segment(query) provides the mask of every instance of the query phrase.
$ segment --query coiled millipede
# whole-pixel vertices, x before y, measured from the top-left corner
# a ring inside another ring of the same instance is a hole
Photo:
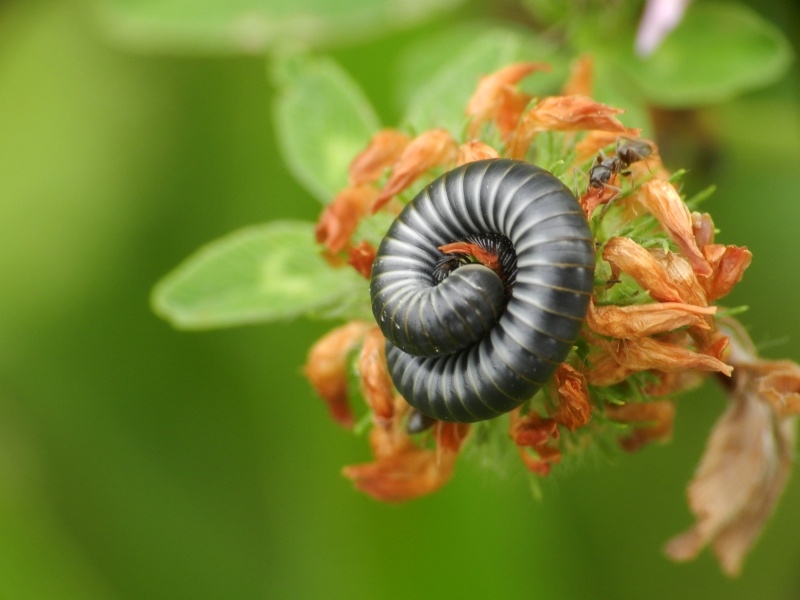
[[[386,339],[386,358],[397,391],[420,413],[442,421],[469,422],[487,420],[514,409],[534,395],[567,356],[579,334],[593,286],[594,253],[593,239],[583,212],[570,190],[549,172],[531,164],[500,158],[469,163],[446,173],[420,192],[399,214],[380,245],[371,273],[372,312]],[[480,264],[459,264],[439,250],[440,246],[466,239],[509,255],[501,259],[500,274]]]

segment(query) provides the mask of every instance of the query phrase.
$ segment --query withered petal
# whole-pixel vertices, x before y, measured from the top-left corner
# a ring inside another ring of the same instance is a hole
[[[716,307],[702,307],[684,303],[669,302],[622,306],[611,305],[605,306],[597,306],[591,300],[587,314],[586,323],[593,331],[601,335],[614,338],[633,339],[670,331],[687,326],[710,328],[703,317],[716,314]]]
[[[411,140],[408,135],[393,129],[384,129],[373,136],[366,149],[356,156],[349,166],[350,186],[356,186],[364,184],[377,182],[388,168],[398,159]]]
[[[408,188],[415,181],[431,168],[453,164],[456,158],[458,147],[450,133],[442,129],[435,129],[424,132],[411,141],[394,164],[388,182],[372,204],[370,212],[374,213],[384,206],[392,197]]]
[[[678,246],[684,256],[689,260],[695,273],[701,276],[707,276],[711,274],[711,267],[698,247],[695,239],[691,214],[675,188],[667,181],[660,179],[651,179],[640,186],[636,197],[656,219],[667,234]]]

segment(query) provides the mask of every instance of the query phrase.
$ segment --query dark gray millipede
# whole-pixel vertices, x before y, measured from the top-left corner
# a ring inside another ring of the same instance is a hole
[[[391,225],[378,250],[371,277],[372,312],[386,339],[386,358],[394,384],[406,400],[422,414],[444,421],[473,422],[492,418],[509,411],[531,398],[565,359],[576,340],[585,316],[593,285],[594,254],[592,237],[585,217],[573,194],[554,175],[530,163],[494,158],[461,166],[438,178],[414,198]],[[456,265],[438,285],[433,275],[445,255],[437,248],[446,244],[496,233],[508,239],[516,254],[516,275],[509,293],[496,272],[479,264]]]

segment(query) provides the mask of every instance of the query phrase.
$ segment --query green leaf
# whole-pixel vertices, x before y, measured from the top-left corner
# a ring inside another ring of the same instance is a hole
[[[151,300],[154,311],[176,327],[187,329],[205,329],[286,319],[304,315],[339,315],[339,308],[368,303],[368,284],[350,268],[334,269],[319,255],[319,247],[314,243],[313,224],[290,221],[278,221],[237,231],[202,247],[156,285]]]
[[[324,204],[329,203],[337,192],[348,184],[348,165],[366,145],[373,134],[380,128],[380,124],[370,104],[359,87],[337,63],[326,57],[292,56],[277,61],[272,70],[272,76],[278,88],[273,114],[279,147],[284,159],[294,176],[315,196]]]
[[[138,48],[166,52],[202,53],[256,53],[293,44],[315,47],[376,36],[385,31],[414,24],[458,5],[462,0],[349,0],[192,0],[95,0],[101,21],[115,38]]]
[[[688,9],[684,19],[651,57],[644,59],[634,56],[632,38],[620,42],[619,66],[632,77],[650,102],[657,105],[673,107],[688,107],[721,102],[747,91],[768,85],[776,81],[787,71],[792,59],[792,51],[788,42],[776,27],[745,6],[734,2],[718,3],[694,2]]]
[[[479,37],[455,37],[450,33],[444,40],[460,41],[463,45],[454,47],[453,43],[445,43],[435,38],[425,41],[421,51],[412,49],[407,55],[407,61],[402,70],[408,79],[415,72],[414,65],[418,63],[423,66],[419,70],[427,75],[434,71],[433,66],[438,62],[440,66],[435,70],[435,74],[424,83],[417,81],[413,87],[417,90],[408,101],[408,106],[404,121],[414,132],[434,128],[444,128],[459,139],[465,123],[464,111],[469,100],[475,90],[480,78],[514,62],[525,61],[537,61],[551,62],[554,66],[554,73],[536,73],[529,78],[533,81],[530,85],[542,94],[549,91],[555,78],[563,79],[564,62],[549,43],[526,32],[504,28],[493,30]],[[410,87],[408,83],[401,83],[403,90]]]

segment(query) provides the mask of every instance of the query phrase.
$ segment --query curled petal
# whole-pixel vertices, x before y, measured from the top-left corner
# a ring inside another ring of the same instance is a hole
[[[619,194],[611,185],[605,185],[600,187],[588,187],[587,191],[579,198],[579,202],[588,220],[590,219],[597,207],[607,203]]]
[[[779,418],[772,402],[763,396],[760,388],[765,370],[770,371],[772,361],[760,361],[754,364],[736,364],[729,407],[715,425],[698,469],[688,489],[689,505],[697,520],[692,528],[668,542],[665,553],[674,560],[690,560],[706,545],[710,543],[726,574],[735,576],[740,572],[743,559],[760,532],[785,486],[792,460],[794,441],[794,418]],[[800,379],[795,371],[794,384],[796,390]]]
[[[348,263],[356,269],[356,271],[367,279],[370,279],[372,266],[376,256],[376,250],[368,241],[361,241],[356,247],[352,248],[349,254]]]
[[[456,166],[460,166],[469,163],[485,159],[500,158],[500,154],[492,147],[478,140],[472,140],[459,146],[456,162]]]
[[[358,370],[360,375],[362,392],[367,403],[372,410],[376,419],[390,419],[393,415],[393,409],[394,387],[387,367],[385,355],[385,339],[379,328],[375,326],[366,334],[363,347],[358,360]]]
[[[385,129],[374,135],[366,149],[356,156],[349,166],[350,186],[357,186],[378,181],[387,169],[393,165],[410,142],[411,138],[405,134],[393,129]]]
[[[622,405],[609,405],[606,410],[607,415],[613,420],[636,425],[629,434],[620,439],[620,445],[627,451],[636,451],[646,444],[655,441],[665,441],[671,438],[674,419],[675,409],[673,402],[666,400],[652,402],[642,403],[629,403]]]
[[[709,213],[703,213],[691,212],[692,224],[692,228],[697,246],[702,249],[707,245],[712,244],[714,240],[714,233],[715,229],[713,221]]]
[[[455,161],[458,149],[456,141],[446,130],[440,129],[425,131],[413,140],[404,150],[392,168],[392,172],[386,185],[371,206],[371,213],[375,212],[385,205],[393,196],[403,191],[427,171],[434,167],[450,165]]]
[[[605,348],[619,364],[628,369],[635,371],[641,371],[653,369],[670,372],[688,369],[695,369],[703,371],[715,371],[730,376],[733,368],[716,358],[695,352],[681,345],[657,340],[653,338],[646,337],[632,340],[618,340],[609,342],[595,338],[592,342]]]
[[[327,404],[333,418],[341,425],[350,428],[353,424],[353,414],[348,403],[347,390],[348,354],[356,349],[373,326],[361,321],[352,321],[331,331],[316,342],[309,352],[304,372],[310,383]]]
[[[744,272],[750,264],[752,259],[752,253],[745,247],[739,247],[731,245],[725,246],[713,244],[703,246],[703,252],[712,267],[712,273],[709,277],[702,280],[702,284],[705,290],[709,302],[712,302],[728,294],[738,282],[742,279]]]
[[[345,249],[350,242],[350,238],[355,231],[360,221],[366,213],[368,207],[378,195],[378,190],[371,186],[363,185],[355,187],[348,187],[341,191],[328,206],[324,209],[316,226],[315,233],[317,242],[326,246],[330,251],[335,253]]]
[[[576,143],[575,148],[577,154],[576,163],[581,164],[595,157],[599,152],[616,143],[620,135],[618,132],[598,130],[592,130],[583,139]]]
[[[496,272],[502,279],[502,267],[498,255],[489,251],[482,247],[476,244],[467,242],[455,242],[438,247],[438,249],[446,254],[459,254],[472,256],[480,263]]]
[[[573,63],[569,76],[562,89],[562,95],[569,96],[578,95],[587,97],[592,95],[594,65],[592,57],[586,53]]]
[[[591,408],[586,380],[582,374],[566,363],[562,363],[555,372],[553,380],[558,396],[559,404],[556,410],[551,416],[554,421],[572,431],[584,426],[588,423],[591,417]]]
[[[586,96],[574,95],[549,97],[544,99],[524,114],[517,129],[514,133],[509,144],[509,152],[512,158],[523,159],[532,141],[539,132],[549,130],[562,131],[601,130],[636,136],[640,131],[627,128],[613,116],[625,111],[601,104]]]
[[[447,423],[438,424],[434,430],[435,449],[416,447],[402,425],[402,414],[409,406],[400,398],[395,404],[394,417],[384,426],[374,426],[370,433],[370,440],[376,460],[370,463],[348,466],[343,469],[343,474],[354,482],[356,488],[379,500],[389,502],[401,502],[410,500],[436,491],[450,479],[460,447],[468,432],[468,425]]]
[[[652,299],[662,302],[683,302],[681,290],[674,284],[667,271],[652,254],[629,238],[619,237],[614,237],[605,244],[602,256],[611,265],[613,274],[616,278],[620,272],[624,272],[635,280],[639,286],[649,293]]]
[[[536,71],[550,71],[550,65],[543,63],[528,62],[509,65],[487,76],[481,78],[477,88],[467,105],[466,116],[471,118],[467,132],[470,137],[477,137],[480,133],[481,127],[487,122],[495,122],[502,133],[506,134],[513,130],[530,98],[518,90],[516,86],[526,76]]]
[[[604,348],[594,347],[589,355],[589,362],[592,367],[586,371],[586,379],[589,384],[602,387],[609,386],[623,381],[634,372],[619,363],[609,351]]]
[[[674,287],[678,290],[680,297],[683,302],[700,306],[707,306],[708,302],[704,288],[700,283],[692,266],[679,254],[658,249],[650,249],[650,253],[659,263]]]
[[[792,361],[782,360],[780,361],[762,361],[759,366],[763,376],[759,379],[757,390],[760,396],[769,402],[777,416],[783,418],[800,414],[800,367]]]
[[[652,179],[643,184],[639,189],[637,198],[645,207],[659,222],[661,226],[678,246],[684,256],[688,259],[697,275],[708,276],[712,272],[711,267],[698,247],[694,236],[692,216],[678,193],[670,183],[661,179]]]
[[[716,307],[703,307],[682,303],[667,302],[627,306],[597,306],[591,301],[587,315],[587,325],[596,333],[609,337],[628,339],[638,338],[666,332],[686,326],[710,328],[703,317],[716,314]]]
[[[560,462],[561,453],[558,449],[548,446],[547,442],[558,437],[558,425],[554,419],[541,417],[533,412],[522,417],[518,408],[510,413],[510,436],[517,446],[520,456],[528,469],[535,474],[542,476],[548,475],[553,464]]]

